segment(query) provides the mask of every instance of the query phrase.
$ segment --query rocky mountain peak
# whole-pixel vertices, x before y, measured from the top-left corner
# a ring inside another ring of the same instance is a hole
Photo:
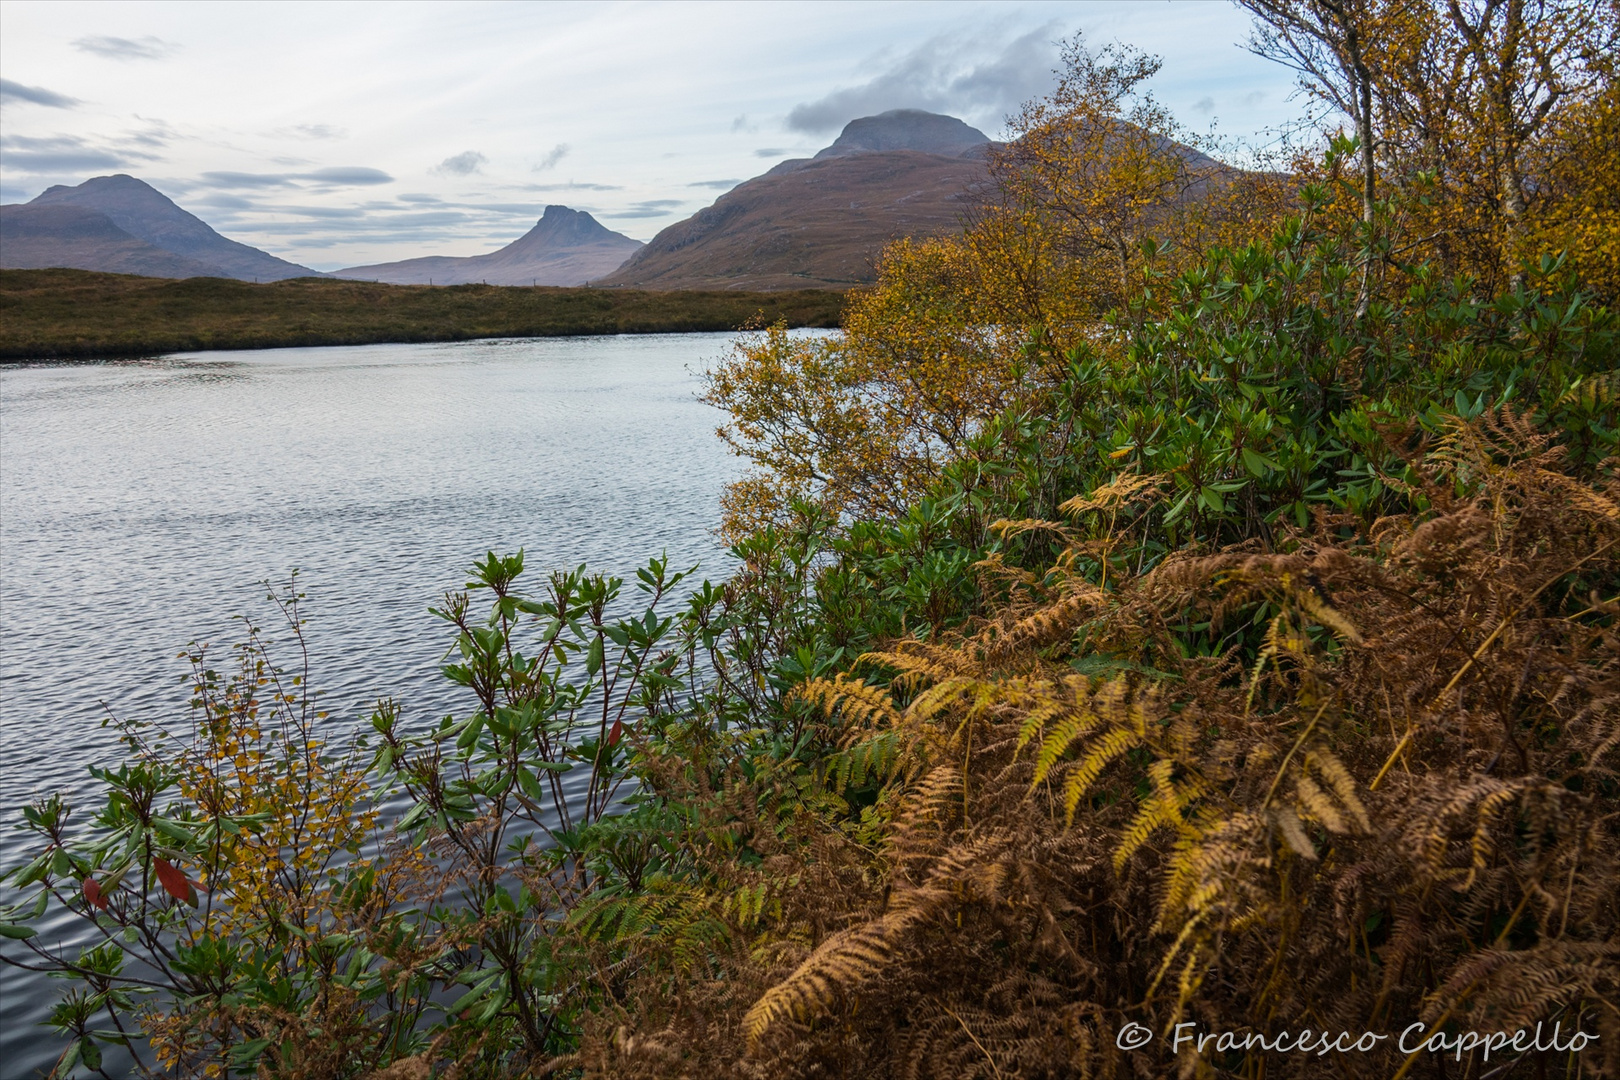
[[[903,150],[955,156],[991,142],[986,135],[957,118],[913,109],[898,109],[850,121],[832,144],[815,155],[816,160],[858,153]]]
[[[623,241],[623,237],[597,222],[591,214],[560,205],[548,205],[534,228],[524,239],[548,248],[573,247],[609,241]]]

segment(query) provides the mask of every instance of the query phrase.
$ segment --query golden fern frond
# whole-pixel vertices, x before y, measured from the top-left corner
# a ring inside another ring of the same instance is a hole
[[[1036,757],[1035,771],[1031,781],[1031,788],[1046,780],[1052,769],[1067,751],[1074,741],[1093,731],[1101,719],[1093,713],[1086,712],[1071,712],[1055,725],[1042,741]],[[1020,739],[1020,748],[1028,742],[1028,736]]]
[[[1181,825],[1183,820],[1178,800],[1172,796],[1153,797],[1146,801],[1125,831],[1113,855],[1113,862],[1116,872],[1122,871],[1132,854],[1142,846],[1154,831],[1168,825]]]
[[[958,651],[920,641],[908,640],[901,642],[891,650],[863,654],[858,660],[859,664],[874,663],[894,669],[898,674],[893,681],[897,685],[922,685],[969,674],[972,666]]]
[[[1471,863],[1469,873],[1458,889],[1465,890],[1472,886],[1479,872],[1485,867],[1492,844],[1489,835],[1489,829],[1498,812],[1508,805],[1517,801],[1520,794],[1518,784],[1491,793],[1479,802],[1475,812],[1476,826],[1471,842]]]
[[[789,698],[804,701],[819,708],[830,716],[838,710],[846,720],[868,727],[893,726],[899,722],[899,714],[888,691],[840,673],[832,679],[816,678],[808,681],[795,688]]]
[[[1372,831],[1371,822],[1364,805],[1357,794],[1355,781],[1341,760],[1328,749],[1318,746],[1309,751],[1305,758],[1304,767],[1313,769],[1328,783],[1339,802],[1350,815],[1359,832],[1364,834]]]
[[[1449,799],[1428,816],[1428,824],[1423,836],[1421,848],[1427,868],[1437,874],[1443,871],[1446,851],[1450,843],[1448,834],[1452,822],[1463,814],[1477,802],[1491,802],[1505,793],[1516,793],[1518,785],[1489,776],[1479,778],[1455,791]]]
[[[1272,808],[1272,820],[1288,847],[1301,857],[1311,861],[1317,861],[1318,855],[1293,808],[1286,805],[1278,805]]]
[[[1302,771],[1296,778],[1296,796],[1299,803],[1304,808],[1331,833],[1342,834],[1348,831],[1344,818],[1323,790]]]
[[[952,676],[935,683],[916,697],[908,707],[905,716],[908,721],[930,722],[947,709],[965,692],[971,691],[978,692],[994,688],[992,684],[985,684],[970,678]]]
[[[1318,623],[1336,633],[1340,638],[1357,645],[1362,644],[1364,639],[1360,633],[1343,614],[1321,599],[1311,589],[1299,589],[1294,592],[1294,600],[1299,607]]]
[[[1017,747],[1020,750],[1030,742],[1038,732],[1042,731],[1048,723],[1057,718],[1072,716],[1070,702],[1048,691],[1039,691],[1033,695],[1034,703],[1020,723]]]
[[[1164,479],[1159,475],[1144,475],[1128,472],[1117,475],[1114,480],[1093,490],[1086,494],[1076,495],[1058,506],[1060,513],[1073,517],[1089,511],[1116,509],[1125,505],[1143,492],[1158,488]]]
[[[754,1047],[772,1024],[789,1017],[807,1021],[830,1010],[841,996],[848,993],[890,965],[911,925],[933,913],[928,906],[918,905],[891,912],[873,921],[832,934],[789,977],[766,991],[745,1014],[743,1025],[748,1044]]]
[[[1008,539],[1032,532],[1053,532],[1067,540],[1071,538],[1070,530],[1061,523],[1040,519],[1029,518],[1013,520],[1009,519],[1000,519],[991,523],[990,530],[1002,539]]]
[[[1115,760],[1142,742],[1142,735],[1128,727],[1115,727],[1097,741],[1085,758],[1065,780],[1064,801],[1067,822],[1072,824],[1079,803],[1100,774]]]
[[[962,787],[962,772],[955,764],[936,766],[922,781],[915,792],[910,795],[892,837],[892,842],[899,846],[911,829],[923,823],[938,824],[955,818],[961,809]]]

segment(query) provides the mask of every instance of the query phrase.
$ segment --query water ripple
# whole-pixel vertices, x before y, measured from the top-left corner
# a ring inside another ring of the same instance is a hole
[[[261,581],[301,571],[314,678],[338,724],[351,724],[382,694],[403,698],[407,720],[420,724],[467,708],[464,693],[435,674],[449,639],[427,610],[484,552],[526,549],[532,570],[579,565],[625,575],[659,552],[720,577],[729,564],[713,534],[719,493],[738,468],[713,434],[719,416],[696,400],[697,372],[724,351],[730,335],[702,334],[271,350],[80,366],[16,366],[0,369],[0,791],[7,833],[28,797],[50,791],[89,792],[86,764],[111,761],[116,748],[103,716],[173,722],[185,719],[187,666],[175,656],[192,639],[224,651],[241,636],[239,613],[271,626]],[[0,1056],[14,1076],[48,1068],[58,1048],[37,1025],[49,1005],[42,981],[3,969]],[[14,865],[19,852],[8,834],[0,865]]]

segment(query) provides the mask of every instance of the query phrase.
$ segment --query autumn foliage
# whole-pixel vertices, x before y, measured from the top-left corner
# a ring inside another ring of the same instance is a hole
[[[52,1022],[68,1039],[61,1077],[127,1051],[170,1075],[416,1080],[521,1077],[1595,1077],[1620,1075],[1620,376],[1620,323],[1614,311],[1612,7],[1490,1],[1256,0],[1256,49],[1299,67],[1310,91],[1340,115],[1288,169],[1240,170],[1204,154],[1143,91],[1156,62],[1131,52],[1069,49],[1059,90],[1024,109],[992,164],[999,185],[957,237],[891,246],[876,287],[851,299],[841,335],[810,339],[775,326],[745,335],[707,381],[730,444],[755,467],[723,507],[739,569],[718,585],[654,560],[627,582],[576,571],[534,581],[520,555],[489,555],[439,608],[466,708],[421,731],[385,700],[353,741],[326,738],[301,669],[283,673],[255,632],[227,678],[197,654],[194,722],[172,733],[127,726],[130,762],[102,773],[106,806],[83,828],[60,798],[28,809],[36,856],[4,882],[18,897],[0,924],[24,961],[74,980]],[[70,912],[97,936],[75,959],[42,945],[33,925],[47,909]],[[1566,1033],[1559,1053],[1464,1039],[1539,1025]],[[1276,1042],[1305,1030],[1373,1041],[1353,1052]]]

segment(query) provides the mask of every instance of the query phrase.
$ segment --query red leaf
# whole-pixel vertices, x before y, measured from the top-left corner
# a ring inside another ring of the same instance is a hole
[[[622,722],[616,719],[609,733],[607,740],[607,745],[611,747],[615,746],[622,736]]]
[[[157,856],[153,861],[155,870],[162,886],[175,899],[189,903],[194,902],[194,895],[190,884],[182,872],[166,860]]]
[[[82,892],[86,900],[96,908],[104,910],[108,908],[108,902],[102,891],[100,884],[92,877],[87,877],[83,880]]]

